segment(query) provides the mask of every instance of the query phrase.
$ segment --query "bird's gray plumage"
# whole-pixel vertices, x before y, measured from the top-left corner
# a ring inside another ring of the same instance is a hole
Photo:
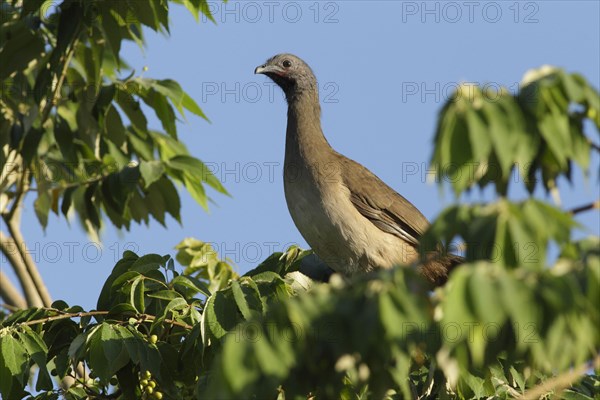
[[[298,57],[290,54],[280,54],[271,58],[264,64],[256,68],[255,72],[267,75],[284,90],[288,104],[288,116],[284,170],[284,183],[287,205],[293,220],[307,242],[324,262],[337,271],[348,275],[367,272],[379,268],[388,268],[394,265],[414,263],[419,259],[418,247],[421,236],[430,224],[415,206],[360,164],[338,153],[329,145],[321,129],[319,97],[316,78],[310,67]],[[433,283],[442,283],[446,279],[448,270],[461,259],[455,256],[438,256],[433,254],[420,268],[424,276]]]

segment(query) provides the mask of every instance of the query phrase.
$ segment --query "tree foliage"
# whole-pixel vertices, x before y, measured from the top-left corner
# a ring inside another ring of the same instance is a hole
[[[493,186],[498,197],[489,203],[455,204],[443,211],[423,236],[422,253],[462,240],[466,262],[453,271],[447,284],[432,291],[414,270],[401,267],[350,279],[334,275],[328,281],[321,264],[311,252],[294,247],[272,255],[242,277],[205,242],[189,238],[178,244],[174,256],[125,252],[104,284],[94,311],[57,301],[48,306],[23,309],[4,315],[0,327],[0,394],[7,399],[34,398],[271,398],[276,399],[525,398],[590,399],[600,397],[600,240],[596,235],[574,241],[575,213],[599,207],[596,198],[589,205],[570,210],[561,207],[557,179],[571,180],[576,169],[589,177],[592,153],[599,149],[590,135],[600,129],[600,96],[583,77],[550,66],[528,72],[518,93],[475,86],[461,86],[440,112],[432,159],[443,187],[448,181],[457,197],[475,187]],[[191,157],[178,139],[174,117],[186,110],[202,116],[200,109],[174,81],[119,75],[129,69],[119,55],[121,39],[142,42],[142,26],[168,31],[165,2],[101,2],[94,8],[86,2],[64,1],[58,14],[42,21],[37,2],[23,1],[19,7],[7,2],[2,28],[3,44],[0,55],[18,54],[0,70],[2,81],[20,89],[2,97],[3,163],[16,162],[20,168],[15,181],[3,181],[17,193],[33,181],[37,186],[36,212],[44,226],[49,210],[72,209],[88,230],[97,230],[104,214],[119,228],[153,217],[162,223],[167,212],[178,219],[179,203],[172,182],[182,182],[201,204],[206,205],[205,185],[225,191],[197,159]],[[69,179],[40,178],[34,173],[37,165],[57,165],[68,170],[71,162],[84,172]],[[155,112],[162,124],[163,133],[148,128],[139,100]],[[508,195],[523,182],[529,198],[515,202]],[[207,12],[204,2],[184,1],[195,14]],[[554,204],[533,196],[537,187],[552,193]],[[26,95],[37,88],[47,88],[37,100]],[[56,382],[71,377],[74,384],[60,388]],[[14,37],[27,51],[15,51]],[[19,200],[2,191],[13,203]]]
[[[190,155],[178,135],[177,120],[185,118],[186,112],[207,119],[199,106],[174,80],[149,78],[131,68],[120,54],[123,42],[132,41],[144,47],[143,28],[169,34],[169,2],[160,0],[140,1],[83,1],[67,0],[62,2],[26,0],[3,2],[1,12],[0,81],[2,85],[0,104],[0,163],[3,167],[0,182],[0,211],[9,229],[10,237],[2,241],[2,250],[13,263],[29,305],[50,304],[33,260],[26,254],[19,228],[19,212],[25,196],[35,195],[34,209],[42,228],[47,226],[49,213],[74,215],[88,233],[94,237],[106,218],[116,227],[129,229],[132,222],[149,224],[150,216],[164,226],[167,214],[180,223],[180,198],[175,184],[182,184],[199,204],[207,208],[206,185],[224,194],[226,190],[201,161]],[[184,1],[170,3],[183,3],[197,19],[200,12],[210,17],[206,1]],[[150,127],[148,113],[154,113],[161,124],[160,128]]]

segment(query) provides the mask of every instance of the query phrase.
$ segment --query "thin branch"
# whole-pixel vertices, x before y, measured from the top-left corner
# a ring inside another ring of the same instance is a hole
[[[59,315],[52,316],[29,321],[23,322],[18,325],[34,325],[63,319],[78,318],[89,316],[107,315],[111,312],[107,311],[94,311],[74,313],[65,313],[59,310],[49,309],[59,313]],[[180,322],[169,319],[164,319],[165,323],[181,327],[189,330],[193,329],[193,326]],[[136,314],[136,318],[145,321],[153,321],[157,319],[154,315],[146,314]]]
[[[600,354],[594,359],[593,363],[585,363],[576,368],[547,380],[525,392],[521,398],[523,400],[536,400],[541,398],[545,395],[554,392],[563,390],[569,387],[578,380],[582,378],[593,365],[600,365]]]
[[[36,289],[41,299],[43,305],[48,306],[52,305],[52,300],[33,259],[27,247],[19,226],[20,209],[19,205],[19,211],[10,219],[4,218],[9,232],[16,245],[16,248]]]
[[[21,165],[21,158],[16,149],[10,149],[6,155],[5,153],[5,160],[4,165],[0,173],[0,193],[6,194],[10,199],[11,193],[4,189],[11,187],[15,182],[17,178],[18,171]],[[4,213],[7,204],[5,204],[0,206],[0,212]],[[13,196],[17,193],[11,195]]]
[[[27,183],[29,176],[28,170],[25,170],[21,173],[19,181],[17,184],[17,191],[11,207],[8,212],[3,214],[4,220],[12,220],[16,212],[21,205],[23,198],[25,194],[28,190],[29,185]]]
[[[588,204],[574,208],[568,211],[569,213],[573,215],[594,209],[600,209],[600,199]]]
[[[4,193],[8,195],[15,196],[19,194],[20,192],[24,193],[33,192],[43,192],[51,190],[65,190],[71,188],[76,188],[82,186],[89,185],[95,183],[100,182],[110,176],[110,174],[102,174],[95,177],[87,179],[82,181],[72,182],[66,184],[50,185],[46,187],[42,188],[32,187],[27,187],[26,189],[17,191],[5,191]]]
[[[3,304],[0,304],[0,308],[3,308],[8,310],[11,312],[15,312],[21,310],[21,308],[17,307],[5,303],[1,303]]]
[[[23,200],[28,188],[30,175],[28,170],[24,170],[21,174],[17,187],[19,188],[18,192],[9,211],[2,216],[7,226],[10,236],[10,238],[0,232],[0,245],[4,254],[6,255],[14,269],[21,284],[27,301],[30,306],[50,305],[52,302],[45,285],[42,280],[35,263],[26,247],[19,225]],[[14,249],[18,255],[14,254]],[[32,293],[35,288],[35,294]]]
[[[4,273],[4,272],[0,270],[0,297],[7,303],[0,306],[10,310],[14,312],[19,309],[23,309],[27,307],[27,303],[23,297]]]
[[[110,312],[106,311],[96,311],[73,313],[64,313],[59,310],[55,310],[61,314],[53,316],[38,319],[24,322],[18,325],[34,325],[42,323],[45,323],[57,320],[65,319],[86,317],[87,316],[106,315]]]
[[[0,231],[0,249],[12,266],[22,287],[25,298],[27,304],[24,308],[28,305],[34,307],[38,307],[43,305],[42,301],[24,262],[20,255],[17,244],[12,238],[5,235],[3,231]]]
[[[48,118],[53,107],[57,104],[60,97],[60,93],[63,84],[66,77],[69,65],[74,54],[76,48],[79,41],[79,34],[77,32],[75,40],[71,44],[71,46],[66,54],[63,59],[64,64],[56,85],[53,92],[50,100],[45,104],[42,112],[41,121],[42,127]],[[80,30],[81,22],[77,29]]]

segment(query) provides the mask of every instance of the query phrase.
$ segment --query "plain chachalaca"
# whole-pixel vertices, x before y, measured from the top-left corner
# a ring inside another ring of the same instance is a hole
[[[457,256],[432,253],[421,264],[418,249],[420,238],[429,225],[428,221],[415,206],[360,164],[336,152],[327,141],[322,131],[317,81],[310,67],[298,57],[290,54],[278,54],[256,69],[254,73],[267,75],[284,91],[288,104],[288,113],[284,170],[284,182],[286,201],[293,220],[302,235],[318,257],[334,270],[346,275],[368,272],[378,268],[389,268],[398,264],[419,264],[419,270],[426,279],[435,284],[441,284],[446,281],[449,270],[462,259]]]

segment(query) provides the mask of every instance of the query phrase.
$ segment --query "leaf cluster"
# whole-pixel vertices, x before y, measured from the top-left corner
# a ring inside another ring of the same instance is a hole
[[[224,194],[226,190],[202,162],[191,155],[178,137],[177,120],[185,118],[185,112],[207,119],[197,103],[174,80],[149,78],[132,70],[120,54],[123,42],[132,41],[144,48],[143,27],[167,34],[169,30],[169,2],[159,0],[137,1],[82,1],[68,0],[60,2],[26,0],[3,2],[0,25],[0,58],[9,61],[0,63],[0,80],[2,87],[0,102],[0,161],[4,168],[0,184],[3,208],[30,192],[36,192],[34,207],[41,226],[47,227],[49,211],[67,216],[74,213],[85,229],[93,234],[101,228],[104,214],[118,228],[129,228],[131,222],[148,224],[150,216],[164,225],[167,214],[180,223],[180,199],[175,184],[182,184],[205,209],[209,199],[205,191],[206,185]],[[181,1],[197,18],[199,13],[210,15],[205,1]],[[150,126],[147,119],[150,112],[154,113],[162,125],[159,129]]]
[[[482,188],[491,184],[499,195],[506,195],[510,182],[518,179],[531,194],[539,183],[547,190],[555,189],[557,178],[563,177],[571,181],[573,162],[587,172],[590,165],[590,152],[593,142],[585,133],[587,123],[600,130],[600,95],[583,76],[554,67],[546,66],[527,72],[521,82],[519,91],[513,95],[504,87],[496,88],[494,84],[480,86],[468,84],[461,85],[441,110],[434,142],[435,148],[431,161],[440,184],[449,183],[456,195],[475,186]]]
[[[90,311],[58,301],[49,308],[36,308],[15,312],[2,321],[0,328],[0,341],[2,348],[0,363],[0,393],[5,399],[46,398],[61,395],[68,399],[117,397],[133,399],[148,396],[148,373],[155,384],[150,391],[166,398],[191,398],[207,383],[212,360],[218,352],[224,335],[242,322],[251,320],[266,313],[271,304],[286,300],[298,292],[288,274],[309,254],[294,247],[287,252],[273,255],[248,275],[239,277],[225,260],[218,260],[207,244],[194,239],[186,239],[177,246],[186,273],[177,273],[173,258],[152,254],[141,256],[127,251],[116,265],[101,290],[96,309]],[[57,390],[51,376],[61,379],[72,376],[76,383],[65,391]],[[36,397],[26,391],[33,367],[37,367],[35,390],[43,393]],[[199,263],[200,257],[208,262]]]

